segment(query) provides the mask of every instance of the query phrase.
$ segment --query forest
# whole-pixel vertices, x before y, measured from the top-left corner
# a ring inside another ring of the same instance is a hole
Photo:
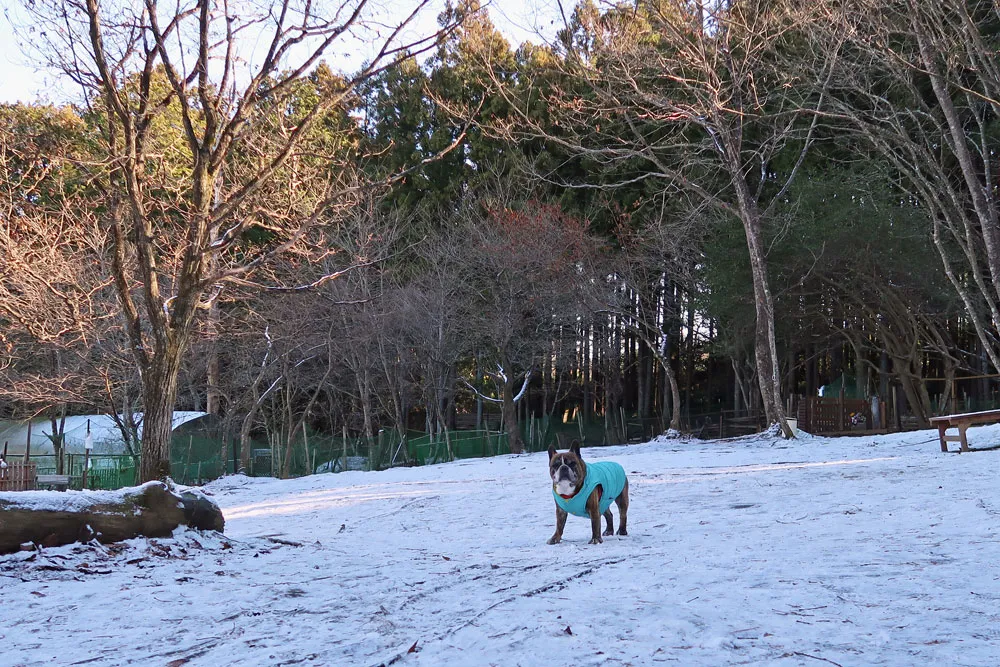
[[[453,0],[423,32],[416,20],[434,8],[424,0],[387,17],[370,0],[231,2],[36,0],[24,5],[22,32],[40,61],[77,87],[79,98],[63,104],[17,103],[0,107],[0,419],[48,418],[55,446],[67,414],[113,415],[141,462],[141,480],[169,474],[172,412],[203,411],[220,417],[222,458],[245,470],[258,447],[272,449],[275,475],[291,476],[294,444],[322,438],[369,439],[386,448],[383,465],[409,463],[405,439],[418,432],[449,442],[464,429],[503,433],[511,453],[545,447],[559,428],[597,433],[588,444],[618,443],[670,430],[723,433],[723,419],[784,430],[803,402],[820,394],[883,402],[894,428],[925,427],[934,414],[996,407],[1000,360],[1000,210],[996,139],[1000,134],[1000,9],[986,0],[632,0],[614,3],[585,0],[567,10],[554,40],[510,44],[477,0]],[[341,53],[363,42],[372,53],[359,67],[341,67]]]

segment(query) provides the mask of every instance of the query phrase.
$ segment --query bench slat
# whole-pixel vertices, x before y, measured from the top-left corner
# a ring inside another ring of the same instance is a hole
[[[989,411],[975,412],[936,416],[929,419],[930,423],[950,422],[954,423],[967,422],[981,420],[1000,420],[1000,410],[991,410]]]

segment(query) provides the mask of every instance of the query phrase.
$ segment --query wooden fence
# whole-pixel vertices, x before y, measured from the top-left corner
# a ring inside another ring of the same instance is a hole
[[[686,428],[701,439],[720,439],[736,437],[760,432],[765,427],[765,420],[762,412],[755,410],[725,410],[718,412],[695,415],[687,419]]]
[[[5,491],[17,491],[34,490],[36,486],[37,466],[35,462],[24,463],[23,461],[14,461],[12,462],[7,462],[7,468],[0,468],[0,492]]]
[[[865,432],[884,431],[888,422],[885,401],[878,401],[878,415],[873,414],[871,400],[860,399],[810,397],[799,402],[796,414],[798,421],[798,428],[810,434],[847,434]]]

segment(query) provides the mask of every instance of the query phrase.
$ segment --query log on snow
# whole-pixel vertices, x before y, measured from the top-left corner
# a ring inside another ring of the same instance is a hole
[[[44,546],[54,546],[96,539],[104,544],[139,537],[167,537],[179,526],[186,525],[197,529],[223,531],[224,519],[221,511],[215,503],[200,493],[190,491],[174,492],[164,482],[150,482],[141,486],[112,491],[24,492],[0,493],[0,553],[10,553],[19,550],[24,543],[35,543]]]

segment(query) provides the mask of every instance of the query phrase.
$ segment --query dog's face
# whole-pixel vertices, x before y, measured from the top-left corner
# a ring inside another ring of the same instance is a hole
[[[586,467],[580,455],[580,444],[574,440],[568,452],[557,452],[554,447],[549,447],[549,469],[554,489],[559,494],[565,496],[572,496],[582,484],[585,476]]]

